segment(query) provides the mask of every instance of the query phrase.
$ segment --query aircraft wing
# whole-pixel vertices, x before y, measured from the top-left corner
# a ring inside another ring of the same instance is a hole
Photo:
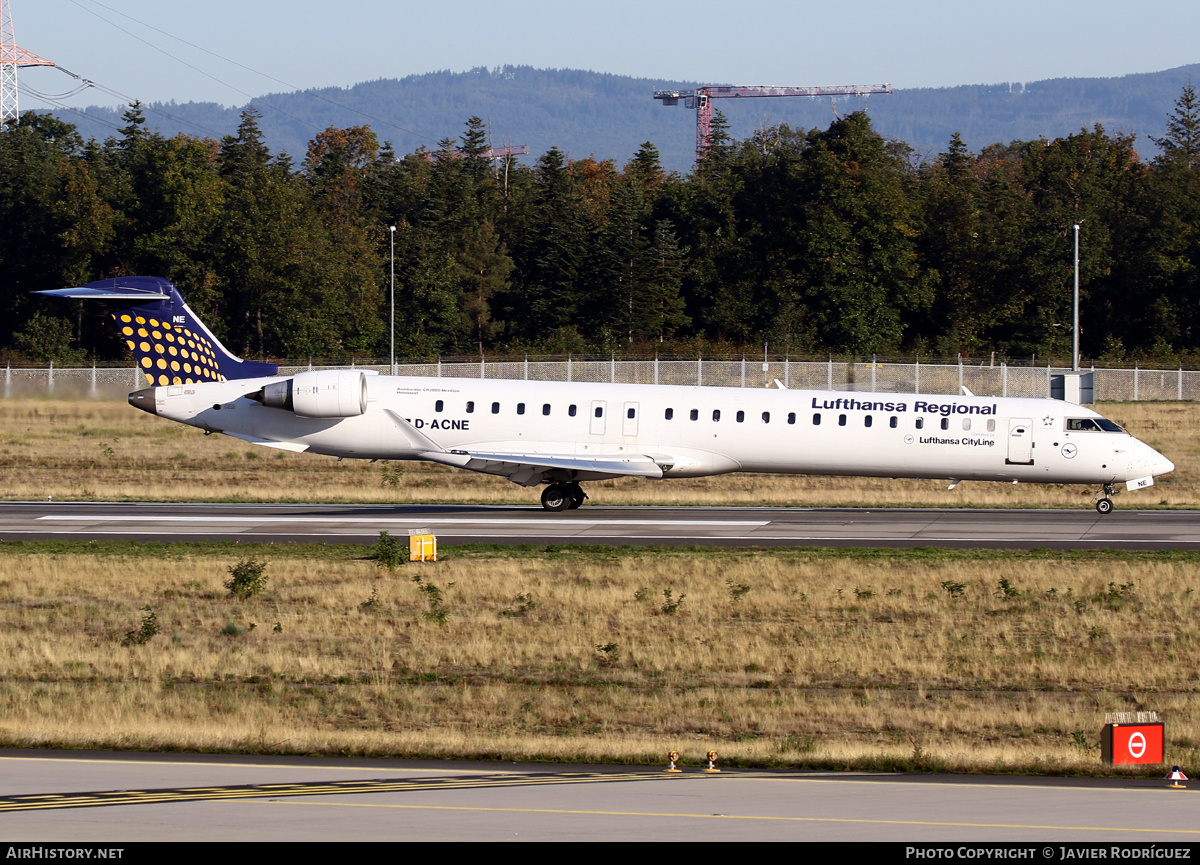
[[[266,439],[242,433],[223,431],[225,435],[254,444],[286,451],[298,453],[304,452],[308,450],[308,445],[298,443]]]
[[[525,486],[534,486],[546,480],[593,480],[629,476],[657,479],[663,477],[664,467],[652,457],[642,454],[599,455],[583,457],[572,454],[553,454],[530,452],[447,450],[395,412],[385,408],[385,413],[392,419],[400,433],[414,449],[422,451],[420,458],[481,473],[498,475]]]
[[[534,486],[545,479],[566,480],[590,480],[619,477],[639,477],[655,479],[663,477],[663,467],[648,455],[597,455],[593,457],[581,457],[569,454],[499,452],[494,453],[456,450],[445,453],[424,453],[423,458],[482,473],[501,475],[516,483],[526,486]]]

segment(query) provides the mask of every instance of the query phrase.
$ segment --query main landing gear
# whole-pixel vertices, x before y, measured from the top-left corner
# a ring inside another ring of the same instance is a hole
[[[579,508],[588,497],[578,483],[570,482],[568,483],[553,483],[546,487],[541,496],[541,502],[544,508],[551,511],[559,511]]]
[[[1114,504],[1111,497],[1117,494],[1118,490],[1111,484],[1105,484],[1103,490],[1102,494],[1097,496],[1097,500],[1095,506],[1099,514],[1106,515],[1112,512],[1114,508]]]

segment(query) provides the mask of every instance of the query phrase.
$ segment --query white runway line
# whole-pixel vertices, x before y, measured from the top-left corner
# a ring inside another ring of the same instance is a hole
[[[545,519],[450,518],[427,517],[393,518],[293,517],[163,516],[115,515],[66,515],[41,515],[37,521],[106,522],[175,522],[198,523],[292,523],[430,525],[485,525],[531,527],[559,526],[566,527],[616,526],[706,526],[757,527],[768,525],[770,521],[728,520],[639,520],[569,519],[558,522],[549,522]]]

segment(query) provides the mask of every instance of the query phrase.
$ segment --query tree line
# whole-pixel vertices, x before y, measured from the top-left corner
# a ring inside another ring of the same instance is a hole
[[[118,136],[85,142],[71,125],[46,114],[26,113],[0,133],[0,349],[9,360],[120,360],[125,350],[95,310],[29,293],[121,275],[154,275],[169,278],[228,347],[246,357],[303,358],[385,357],[388,353],[393,247],[398,357],[491,353],[640,352],[717,354],[771,346],[772,353],[1064,356],[1070,352],[1074,225],[1081,225],[1082,353],[1099,359],[1187,360],[1200,353],[1200,101],[1188,85],[1164,123],[1158,158],[1142,161],[1130,137],[1096,128],[1065,137],[997,144],[972,154],[956,134],[938,157],[920,162],[906,144],[878,135],[865,113],[853,113],[822,129],[768,128],[736,141],[718,114],[708,154],[687,176],[666,172],[648,141],[625,166],[550,149],[531,166],[487,158],[487,131],[480,118],[469,118],[460,137],[400,157],[367,126],[327,129],[313,137],[301,162],[266,148],[255,111],[245,111],[236,134],[216,140],[149,132],[139,104],[129,106]]]

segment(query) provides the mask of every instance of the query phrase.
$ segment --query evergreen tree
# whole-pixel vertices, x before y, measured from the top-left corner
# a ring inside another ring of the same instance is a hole
[[[1155,144],[1161,148],[1162,152],[1156,161],[1162,164],[1178,165],[1189,170],[1200,168],[1200,102],[1193,87],[1190,82],[1182,88],[1181,96],[1176,100],[1174,112],[1168,117],[1166,134],[1161,138],[1152,138]]]

